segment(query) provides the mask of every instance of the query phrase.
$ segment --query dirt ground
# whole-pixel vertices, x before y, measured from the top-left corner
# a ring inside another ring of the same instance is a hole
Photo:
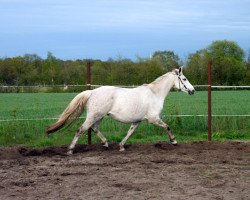
[[[73,156],[65,156],[64,154],[67,150],[67,146],[35,149],[20,147],[8,148],[0,147],[0,199],[74,199],[134,199],[210,199],[231,199],[235,200],[242,199],[250,199],[250,142],[227,142],[223,143],[205,142],[194,142],[175,146],[165,143],[147,144],[139,145],[126,145],[126,152],[119,152],[118,144],[111,144],[109,149],[106,149],[100,145],[78,145]]]

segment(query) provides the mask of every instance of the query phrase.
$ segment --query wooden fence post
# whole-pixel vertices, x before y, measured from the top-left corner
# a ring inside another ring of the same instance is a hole
[[[87,69],[86,74],[86,81],[87,89],[91,89],[91,65],[90,61],[87,61],[87,66],[86,71]],[[88,144],[89,146],[92,142],[91,141],[91,129],[92,128],[88,129]]]
[[[208,64],[208,141],[211,141],[212,139],[212,115],[211,100],[211,78],[212,74],[211,76],[212,66],[212,60],[210,60]]]

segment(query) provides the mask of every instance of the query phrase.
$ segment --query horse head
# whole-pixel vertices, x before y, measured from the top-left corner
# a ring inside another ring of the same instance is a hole
[[[189,94],[189,95],[193,95],[195,91],[194,87],[192,85],[188,80],[183,74],[183,67],[178,68],[180,69],[176,69],[172,72],[174,72],[176,76],[177,75],[174,82],[174,88],[178,89],[179,90]]]

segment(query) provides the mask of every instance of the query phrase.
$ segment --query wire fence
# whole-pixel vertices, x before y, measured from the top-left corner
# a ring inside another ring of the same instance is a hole
[[[193,98],[188,98],[180,95],[180,93],[172,93],[171,97],[165,102],[162,114],[163,120],[167,120],[170,124],[175,126],[175,131],[182,133],[184,130],[191,133],[196,131],[201,132],[207,131],[208,135],[208,140],[211,140],[211,129],[214,129],[217,133],[224,132],[249,132],[250,128],[250,108],[249,104],[250,94],[247,90],[250,90],[250,86],[228,86],[212,85],[211,78],[211,74],[212,60],[208,64],[208,85],[194,85],[197,95]],[[6,103],[0,97],[0,101],[4,102],[9,107],[5,110],[10,114],[6,115],[0,107],[0,130],[8,136],[11,131],[15,136],[15,128],[22,132],[24,137],[28,137],[27,132],[31,133],[31,135],[44,130],[44,127],[48,125],[49,121],[53,121],[58,119],[57,114],[61,113],[65,106],[64,102],[70,101],[73,97],[70,98],[66,95],[56,99],[52,95],[43,100],[45,105],[34,105],[40,108],[35,107],[31,108],[32,100],[29,95],[29,99],[24,99],[21,101],[27,101],[22,104],[18,103],[19,97],[14,97],[17,99],[15,103],[9,103],[9,98]],[[91,84],[91,63],[87,61],[86,74],[86,84],[72,85],[55,85],[13,86],[0,86],[0,93],[78,93],[82,91],[97,88],[103,85]],[[106,123],[106,127],[111,128],[117,126],[109,121],[109,119],[105,119]],[[138,85],[115,85],[116,87],[131,88],[138,87]],[[88,137],[88,143],[91,143],[90,129]],[[236,90],[243,90],[238,92],[233,93],[228,90],[238,91]],[[34,94],[31,98],[37,99]],[[84,115],[79,119],[85,119]],[[215,91],[212,96],[211,91]],[[145,130],[150,129],[147,126]],[[211,113],[211,106],[213,108]],[[123,125],[118,126],[123,127]]]
[[[14,92],[10,93],[5,92],[0,94],[0,140],[5,141],[4,143],[12,142],[14,137],[18,144],[20,140],[25,141],[30,138],[41,137],[47,127],[58,119],[58,115],[65,109],[67,105],[79,91],[101,87],[103,85],[87,84],[82,85],[69,85],[23,86],[0,86],[6,88],[13,88],[18,89],[19,93]],[[227,139],[236,138],[245,138],[250,132],[250,107],[249,103],[250,95],[250,86],[211,86],[214,91],[212,95],[212,129],[215,137],[223,137]],[[205,139],[208,128],[207,122],[208,118],[207,108],[208,104],[207,95],[207,89],[209,85],[194,85],[197,91],[196,95],[190,96],[186,95],[181,92],[175,92],[171,91],[164,105],[164,108],[161,116],[163,120],[167,122],[171,128],[175,133],[184,136],[201,135]],[[101,126],[101,130],[107,135],[113,131],[121,133],[126,132],[128,128],[125,124],[119,123],[105,117]],[[148,137],[151,133],[154,135],[161,132],[157,127],[150,125],[146,122],[143,122],[138,131],[138,137]],[[85,118],[84,113],[77,122],[64,132],[70,133],[74,132],[82,123]],[[46,88],[41,91],[30,92],[29,88]],[[120,85],[116,87],[133,88],[137,85],[126,86],[128,85]],[[49,87],[54,88],[60,88],[60,90],[48,90]]]
[[[59,93],[62,89],[63,92],[74,92],[80,90],[81,91],[85,90],[89,88],[93,89],[96,88],[103,86],[104,85],[89,84],[86,84],[82,85],[48,85],[26,86],[0,86],[0,91],[5,91],[2,93],[7,93],[15,91],[19,91],[20,93],[25,92],[33,91],[34,92],[53,92],[53,88],[56,89],[54,88],[60,88]],[[0,119],[0,122],[21,121],[37,121],[56,120],[59,118],[51,117],[48,117],[44,118],[26,118],[4,119]],[[173,117],[208,117],[208,114],[173,114],[169,115],[164,115],[161,117],[168,117],[166,118]],[[249,90],[250,86],[223,86],[213,85],[212,88],[217,89],[227,90],[230,89],[240,89]],[[240,114],[235,113],[231,114],[212,114],[212,117],[250,117],[250,114]],[[134,88],[139,86],[137,85],[114,85],[117,87],[130,88]],[[203,88],[205,91],[209,85],[194,85],[194,89]],[[59,90],[58,89],[55,91],[57,92]],[[71,89],[74,88],[76,89]],[[83,118],[85,117],[80,117]]]

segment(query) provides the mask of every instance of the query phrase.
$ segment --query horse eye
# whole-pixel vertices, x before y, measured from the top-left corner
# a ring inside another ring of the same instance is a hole
[[[186,81],[188,79],[185,78],[182,80]]]

